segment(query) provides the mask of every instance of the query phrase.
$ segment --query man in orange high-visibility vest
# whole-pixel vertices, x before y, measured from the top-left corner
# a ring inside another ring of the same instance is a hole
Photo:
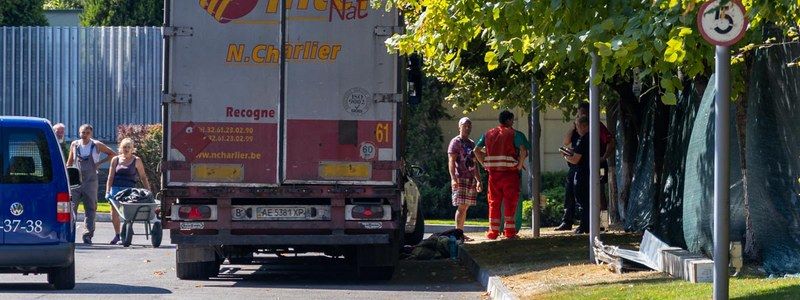
[[[504,237],[509,238],[516,238],[517,234],[515,226],[515,214],[518,202],[520,190],[520,172],[524,166],[524,162],[527,156],[527,140],[523,134],[513,128],[514,116],[510,111],[502,111],[499,116],[499,126],[488,130],[478,141],[474,152],[478,160],[488,172],[488,199],[490,228],[486,235],[490,239],[495,240],[499,235],[501,205],[504,205]]]

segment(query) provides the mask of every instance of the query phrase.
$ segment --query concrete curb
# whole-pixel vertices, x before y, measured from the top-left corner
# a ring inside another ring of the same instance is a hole
[[[473,275],[480,284],[485,287],[491,299],[506,300],[516,300],[520,299],[516,295],[512,293],[510,289],[505,286],[499,276],[493,276],[486,270],[480,267],[475,260],[471,257],[466,249],[461,245],[459,245],[459,252],[458,256],[459,260]]]
[[[443,232],[455,228],[454,225],[435,225],[425,224],[425,233],[436,233]],[[485,226],[465,225],[464,228],[464,232],[470,233],[479,232],[485,232],[489,229]],[[520,227],[520,231],[526,230],[530,230],[530,227]]]
[[[96,213],[95,221],[98,222],[111,222],[111,214],[109,213]],[[83,222],[84,218],[85,218],[84,213],[78,213],[76,218],[76,222]]]
[[[455,228],[454,225],[435,225],[425,224],[425,233],[438,233],[446,231]],[[484,226],[472,226],[464,225],[464,232],[484,232],[488,229]]]

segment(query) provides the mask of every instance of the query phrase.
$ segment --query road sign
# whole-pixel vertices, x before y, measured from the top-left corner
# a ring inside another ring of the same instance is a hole
[[[702,5],[697,16],[697,25],[703,38],[711,44],[719,46],[729,46],[734,44],[740,40],[744,35],[748,25],[748,21],[744,7],[739,0],[732,0],[720,8],[720,0],[711,0]]]

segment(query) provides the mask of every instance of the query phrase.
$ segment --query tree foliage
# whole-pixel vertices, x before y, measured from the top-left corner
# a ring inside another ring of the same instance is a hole
[[[42,7],[44,0],[2,0],[0,3],[0,26],[45,26],[49,24],[44,14]]]
[[[422,95],[420,103],[409,106],[406,120],[408,128],[414,128],[407,131],[405,158],[409,164],[418,166],[425,170],[425,175],[416,179],[419,185],[421,196],[424,202],[423,212],[427,218],[445,218],[451,215],[452,206],[450,202],[450,180],[445,149],[445,144],[439,122],[451,118],[447,113],[442,105],[443,100],[448,88],[439,82],[431,78],[424,78],[422,82]]]
[[[84,12],[80,19],[83,26],[161,26],[163,23],[163,0],[83,0]]]
[[[43,8],[46,10],[69,9],[78,9],[82,8],[82,0],[45,0],[44,3]]]
[[[648,89],[643,92],[658,93],[665,104],[675,104],[677,91],[683,88],[684,80],[701,75],[708,76],[713,70],[714,48],[702,39],[695,23],[695,16],[704,0],[608,0],[604,1],[544,0],[478,1],[474,0],[397,0],[391,3],[406,13],[407,32],[390,38],[388,45],[402,53],[422,53],[426,58],[426,72],[455,86],[448,99],[468,109],[487,103],[504,106],[530,105],[529,84],[532,79],[539,81],[541,101],[551,106],[566,108],[587,97],[586,79],[590,65],[589,53],[597,53],[600,57],[598,84],[611,83],[618,80],[639,81]],[[737,55],[734,79],[741,81],[741,54],[764,44],[797,40],[800,5],[796,0],[744,0],[751,22],[745,40],[732,47]],[[780,28],[779,41],[764,35],[768,27]],[[615,97],[611,89],[602,89],[609,100]]]

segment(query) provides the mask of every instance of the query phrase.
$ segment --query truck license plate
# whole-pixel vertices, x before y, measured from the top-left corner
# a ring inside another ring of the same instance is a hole
[[[257,207],[257,219],[264,220],[302,220],[306,219],[306,208],[302,207]]]

